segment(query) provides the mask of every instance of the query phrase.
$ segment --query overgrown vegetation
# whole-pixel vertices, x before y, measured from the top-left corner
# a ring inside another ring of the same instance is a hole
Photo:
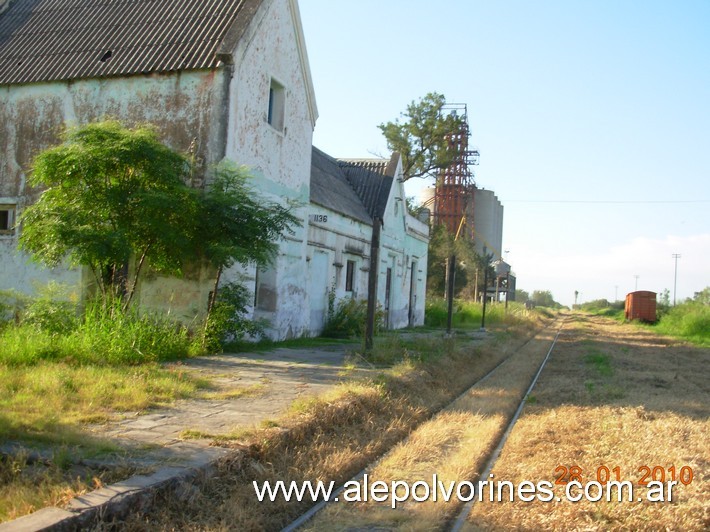
[[[344,298],[336,303],[335,299],[335,295],[333,291],[329,292],[328,309],[325,325],[321,335],[327,338],[362,338],[365,332],[367,313],[367,300],[361,300],[350,298]],[[375,335],[381,329],[384,318],[384,314],[381,308],[377,308],[375,314]]]
[[[505,304],[487,304],[486,309],[486,324],[501,323],[512,324],[519,323],[538,313],[538,310],[527,310],[522,304],[515,302],[510,302],[506,311]],[[455,300],[453,312],[452,325],[458,328],[477,328],[481,326],[482,304],[470,301]],[[442,298],[429,298],[426,303],[425,318],[425,326],[440,328],[446,326],[448,314],[447,301]]]
[[[246,450],[220,464],[216,475],[195,486],[187,503],[170,493],[161,494],[150,514],[137,515],[118,525],[128,528],[181,529],[189,528],[210,529],[227,527],[244,530],[278,530],[310,506],[309,502],[298,503],[294,501],[257,502],[251,482],[321,480],[343,482],[408,434],[435,411],[492,368],[508,353],[522,344],[537,322],[537,318],[513,328],[517,334],[509,334],[497,344],[477,345],[468,337],[446,339],[420,337],[416,331],[406,335],[383,335],[376,338],[373,354],[391,367],[370,372],[361,381],[345,383],[324,396],[299,402],[286,417],[268,422],[259,427],[232,435],[237,441],[217,437],[217,443]]]
[[[683,303],[670,308],[666,313],[661,313],[659,322],[651,327],[658,332],[687,340],[698,345],[710,346],[710,286],[696,294],[694,298]]]
[[[151,363],[180,359],[203,352],[200,339],[190,334],[186,326],[176,324],[163,315],[140,314],[136,309],[121,310],[121,301],[109,299],[88,301],[82,311],[74,295],[74,301],[58,299],[61,288],[51,285],[34,298],[14,294],[13,321],[0,326],[0,364],[11,367],[30,366],[43,361],[74,365],[118,366]],[[0,299],[5,301],[5,307],[10,307],[10,297],[0,295]]]
[[[586,302],[576,306],[575,308],[596,315],[614,318],[620,320],[625,320],[624,312],[625,302],[623,301],[610,302],[605,299],[593,300],[595,301]]]
[[[235,298],[233,286],[219,290],[222,272],[235,264],[265,266],[272,261],[278,248],[278,238],[300,222],[286,207],[265,200],[248,186],[249,173],[243,168],[227,162],[210,171],[200,167],[193,158],[179,153],[162,144],[150,126],[127,129],[115,121],[105,121],[67,130],[61,144],[37,154],[29,184],[43,191],[36,202],[26,207],[21,216],[20,246],[36,260],[50,267],[62,264],[86,268],[93,274],[93,283],[89,288],[104,310],[109,308],[112,315],[129,312],[140,282],[149,272],[180,276],[189,268],[203,269],[214,274],[214,284],[205,319],[203,346],[214,347],[215,333],[227,325],[248,327],[241,334],[250,333],[247,322],[224,319],[225,308],[230,307],[238,313],[244,309],[244,297]],[[228,296],[213,325],[210,320],[220,294]],[[192,186],[210,177],[209,187]],[[130,323],[140,322],[134,316],[129,318]]]

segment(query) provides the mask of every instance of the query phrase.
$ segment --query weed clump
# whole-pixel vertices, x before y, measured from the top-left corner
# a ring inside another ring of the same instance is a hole
[[[333,338],[345,338],[362,337],[365,333],[367,314],[367,301],[348,298],[341,299],[336,305],[335,299],[335,295],[332,290],[329,294],[328,311],[326,323],[322,332],[322,337]],[[375,334],[381,329],[384,319],[384,314],[382,310],[378,308],[375,314]]]
[[[15,324],[5,326],[0,333],[0,363],[12,366],[34,365],[41,361],[59,361],[72,364],[123,365],[132,365],[180,359],[198,353],[200,348],[185,326],[179,325],[161,316],[142,314],[135,310],[122,311],[118,303],[90,301],[81,315],[76,304],[64,301],[51,301],[40,298],[29,303],[19,314]]]

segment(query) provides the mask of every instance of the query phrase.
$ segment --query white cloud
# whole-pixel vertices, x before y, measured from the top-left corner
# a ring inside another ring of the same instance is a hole
[[[572,304],[575,290],[581,292],[580,301],[602,298],[611,299],[615,297],[623,298],[626,293],[635,289],[638,274],[638,288],[659,292],[666,288],[670,290],[673,298],[674,260],[671,254],[678,253],[682,255],[678,261],[677,298],[681,300],[710,285],[710,233],[690,236],[668,236],[660,239],[636,238],[626,243],[611,247],[604,252],[592,254],[566,254],[563,249],[559,253],[542,252],[537,249],[519,247],[511,258],[512,265],[518,277],[518,287],[528,290],[551,290],[556,299],[565,304]]]

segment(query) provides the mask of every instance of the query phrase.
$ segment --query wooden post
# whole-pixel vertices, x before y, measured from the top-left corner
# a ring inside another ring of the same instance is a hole
[[[455,281],[455,270],[456,258],[455,254],[452,254],[449,261],[447,270],[448,274],[447,285],[447,308],[448,312],[447,319],[447,334],[451,334],[452,324]]]
[[[375,216],[373,223],[372,237],[370,251],[370,267],[368,281],[368,288],[367,311],[365,341],[365,351],[371,351],[373,347],[377,299],[377,291],[378,269],[380,241],[381,220]]]

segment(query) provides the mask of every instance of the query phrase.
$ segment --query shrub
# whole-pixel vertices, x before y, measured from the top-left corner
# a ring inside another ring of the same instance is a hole
[[[663,315],[655,327],[659,332],[673,336],[684,338],[700,345],[710,345],[710,306],[694,301],[690,301],[671,308],[667,314]]]
[[[263,336],[265,327],[264,322],[251,320],[246,317],[246,309],[251,299],[251,292],[240,283],[227,283],[219,289],[218,298],[205,326],[203,344],[207,350],[212,351],[222,350],[226,343],[238,341],[246,336],[257,337]]]
[[[366,327],[367,313],[367,301],[348,298],[342,299],[335,306],[333,297],[331,297],[329,303],[329,308],[328,317],[321,336],[333,338],[349,338],[363,335]],[[376,332],[381,328],[384,315],[380,309],[377,309],[375,319],[375,325]]]

